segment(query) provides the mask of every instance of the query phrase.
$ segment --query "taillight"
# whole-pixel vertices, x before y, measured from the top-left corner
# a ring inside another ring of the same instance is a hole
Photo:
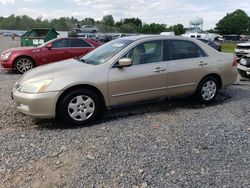
[[[235,56],[232,64],[232,66],[237,66],[237,61]]]

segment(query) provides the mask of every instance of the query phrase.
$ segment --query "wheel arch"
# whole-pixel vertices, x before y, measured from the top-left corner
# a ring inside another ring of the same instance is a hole
[[[77,84],[79,85],[75,85],[68,88],[58,97],[56,104],[56,113],[57,115],[59,105],[61,100],[69,93],[74,90],[79,89],[88,89],[96,93],[98,96],[101,102],[102,108],[105,108],[105,104],[106,104],[103,94],[101,93],[99,89],[94,86],[86,84]]]
[[[11,68],[15,69],[15,66],[16,60],[22,57],[28,58],[32,60],[34,67],[36,67],[36,63],[34,59],[35,58],[30,57],[32,56],[26,55],[20,55],[16,57],[15,57],[12,64],[14,65],[12,65],[13,67]]]
[[[217,80],[219,85],[219,89],[221,89],[223,85],[222,83],[222,79],[220,75],[216,73],[213,73],[209,74],[205,76],[202,78],[197,86],[196,91],[198,87],[202,80],[203,80],[208,77],[213,77]]]

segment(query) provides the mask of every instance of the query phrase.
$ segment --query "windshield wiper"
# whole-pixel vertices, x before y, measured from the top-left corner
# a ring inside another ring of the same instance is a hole
[[[80,60],[80,58],[75,56],[74,59],[76,60]]]
[[[74,59],[81,62],[88,64],[91,64],[83,59],[84,58],[75,57]]]

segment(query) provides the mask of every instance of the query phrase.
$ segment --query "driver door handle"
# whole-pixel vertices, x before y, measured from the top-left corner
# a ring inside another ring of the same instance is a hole
[[[205,61],[200,61],[199,66],[204,66],[208,64],[209,63],[203,62]]]
[[[162,72],[167,70],[164,68],[158,67],[153,70],[155,72]]]

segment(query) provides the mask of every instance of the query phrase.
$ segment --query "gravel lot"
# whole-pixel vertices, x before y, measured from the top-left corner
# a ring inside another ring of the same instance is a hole
[[[249,137],[250,131],[250,81],[240,81],[238,85],[232,86],[220,92],[217,101],[213,104],[207,106],[198,104],[193,97],[183,97],[111,110],[105,113],[104,117],[94,125],[86,127],[65,127],[61,125],[56,125],[51,121],[39,121],[23,115],[15,110],[14,104],[10,97],[11,88],[20,75],[0,71],[0,187],[116,187],[211,187],[250,187],[250,141]],[[0,41],[2,47],[5,42]]]

